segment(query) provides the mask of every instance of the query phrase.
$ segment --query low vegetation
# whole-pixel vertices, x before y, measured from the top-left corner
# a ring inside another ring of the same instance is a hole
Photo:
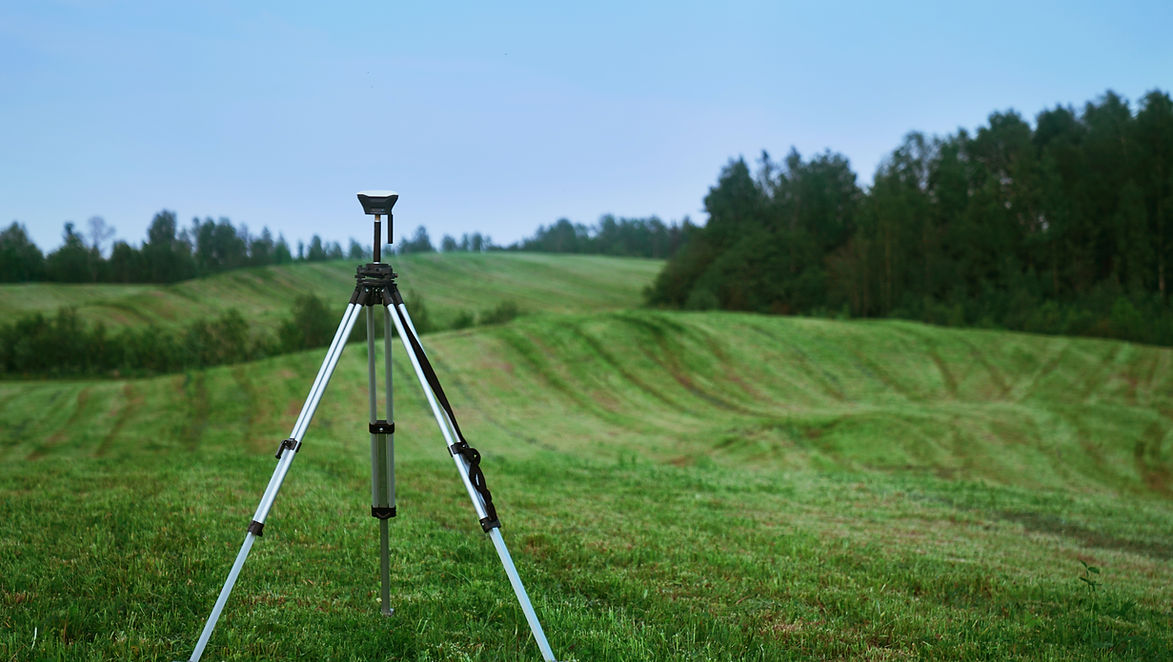
[[[151,375],[255,360],[280,354],[329,345],[339,322],[321,298],[309,294],[296,296],[289,314],[274,334],[263,328],[252,328],[238,309],[230,309],[212,320],[196,320],[181,330],[155,326],[125,327],[110,333],[102,323],[89,324],[81,320],[73,308],[60,308],[52,318],[35,312],[8,324],[0,324],[0,374],[9,378],[103,376],[110,377]],[[513,301],[504,301],[477,314],[462,310],[450,324],[451,329],[506,323],[521,314],[521,309]],[[438,330],[422,297],[411,295],[413,323],[418,333],[425,334]],[[349,338],[351,342],[366,341],[365,324],[356,324]],[[376,337],[383,337],[383,321],[378,321]]]

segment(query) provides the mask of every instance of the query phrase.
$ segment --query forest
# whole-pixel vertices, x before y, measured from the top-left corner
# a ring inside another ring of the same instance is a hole
[[[937,138],[911,132],[878,168],[870,188],[861,187],[845,156],[827,151],[806,160],[793,149],[778,163],[763,151],[753,171],[743,158],[729,162],[703,201],[710,218],[673,256],[646,295],[649,303],[658,306],[858,317],[899,317],[941,324],[1118,338],[1166,345],[1173,344],[1173,315],[1169,306],[1170,270],[1173,252],[1173,105],[1167,92],[1152,91],[1141,99],[1136,110],[1112,91],[1079,109],[1061,106],[1039,112],[1033,126],[1016,111],[994,112],[983,127]]]

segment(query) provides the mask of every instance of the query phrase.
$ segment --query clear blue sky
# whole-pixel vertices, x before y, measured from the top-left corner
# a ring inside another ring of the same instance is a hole
[[[1047,106],[1084,103],[1111,88],[1133,101],[1150,89],[1173,90],[1173,2],[940,3],[622,2],[329,3],[325,2],[95,2],[9,2],[0,7],[0,222],[21,221],[44,250],[59,245],[63,221],[102,215],[122,238],[139,243],[154,212],[174,209],[185,226],[193,216],[228,217],[256,232],[266,225],[290,239],[369,240],[369,224],[353,196],[361,188],[394,188],[402,194],[396,213],[397,237],[424,223],[434,237],[480,230],[507,244],[562,216],[592,224],[602,213],[703,221],[702,199],[724,163],[740,154],[754,159],[763,147],[779,158],[793,145],[806,155],[829,148],[847,155],[863,183],[910,129],[938,135],[980,125],[991,111],[1014,108],[1030,118]]]

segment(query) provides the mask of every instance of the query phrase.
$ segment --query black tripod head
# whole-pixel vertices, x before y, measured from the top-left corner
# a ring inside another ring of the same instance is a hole
[[[381,246],[381,234],[380,230],[381,216],[386,213],[387,217],[387,244],[393,243],[393,219],[392,210],[399,197],[397,192],[388,190],[369,190],[357,192],[357,197],[366,214],[375,216],[374,225],[373,261],[377,264],[380,260]]]
[[[371,215],[391,214],[391,211],[399,196],[397,192],[386,190],[370,190],[357,192],[357,196],[364,209],[364,213]]]

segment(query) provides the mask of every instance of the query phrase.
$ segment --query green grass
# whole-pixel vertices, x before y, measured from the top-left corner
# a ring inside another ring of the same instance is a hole
[[[430,335],[426,343],[471,443],[480,449],[506,537],[559,660],[1031,659],[1036,660],[1169,659],[1173,644],[1173,501],[1173,351],[1124,343],[938,328],[903,322],[842,322],[732,314],[617,312],[529,315],[504,326]],[[180,659],[189,655],[275,462],[271,453],[289,431],[321,356],[321,350],[144,381],[0,382],[0,660]],[[370,515],[365,348],[349,347],[209,647],[206,660],[504,660],[540,658],[489,542],[484,539],[401,350],[395,350],[399,516],[392,524],[393,618],[378,616],[377,525]]]
[[[182,326],[196,319],[215,317],[233,307],[239,310],[257,327],[271,330],[288,317],[296,294],[312,293],[334,304],[340,315],[354,287],[356,260],[242,269],[171,285],[65,284],[36,283],[0,285],[0,318],[11,318],[36,311],[51,313],[61,307],[75,307],[83,319],[116,328],[152,323],[164,327]],[[463,310],[475,314],[513,300],[524,311],[582,312],[639,306],[642,288],[648,285],[663,264],[662,260],[520,253],[451,253],[409,255],[390,259],[401,277],[400,286],[406,295],[421,295],[437,323],[444,327]]]

